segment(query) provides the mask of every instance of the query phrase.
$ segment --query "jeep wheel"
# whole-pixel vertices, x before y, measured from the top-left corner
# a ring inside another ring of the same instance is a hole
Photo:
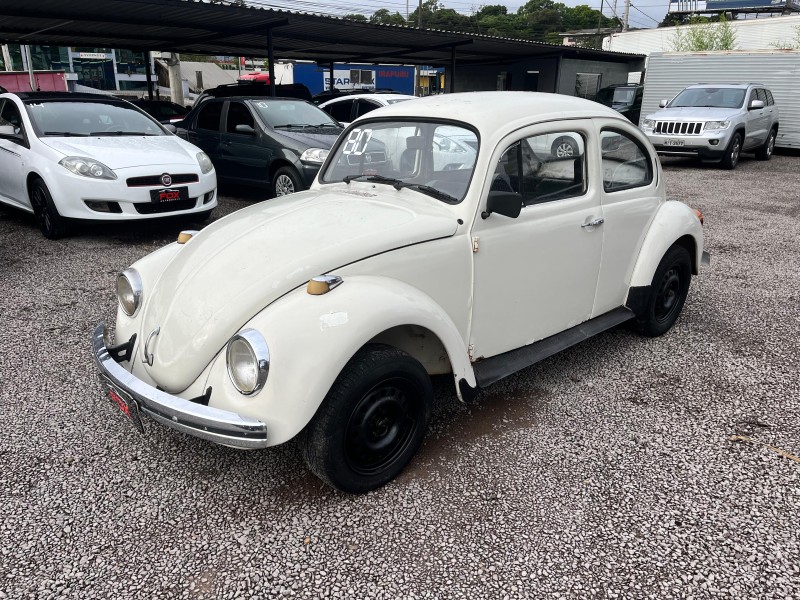
[[[691,262],[689,252],[683,247],[674,245],[667,251],[656,269],[652,282],[650,292],[642,314],[636,316],[636,328],[642,335],[653,337],[659,336],[667,332],[676,321],[681,311],[687,296],[691,277]]]
[[[63,237],[68,232],[68,222],[59,213],[52,199],[52,197],[46,185],[42,180],[37,178],[32,181],[29,191],[31,204],[41,232],[47,238],[53,240]]]
[[[770,132],[764,144],[756,150],[755,155],[757,159],[763,161],[770,160],[773,153],[777,132],[773,127]]]
[[[281,167],[276,171],[271,183],[271,191],[273,197],[277,197],[287,195],[303,189],[299,174],[292,167]]]
[[[395,478],[407,465],[422,443],[430,416],[433,393],[430,378],[420,363],[403,351],[385,345],[367,345],[350,360],[337,378],[317,413],[300,436],[301,451],[311,471],[332,487],[351,493],[362,493],[378,488]]]
[[[742,144],[742,134],[737,132],[734,135],[728,147],[722,160],[721,165],[724,169],[732,170],[737,166],[740,156]]]

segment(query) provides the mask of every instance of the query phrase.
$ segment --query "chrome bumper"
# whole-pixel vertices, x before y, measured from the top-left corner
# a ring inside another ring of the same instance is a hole
[[[266,424],[260,421],[242,416],[236,413],[202,405],[164,392],[141,381],[117,363],[107,350],[104,340],[105,324],[99,324],[94,331],[92,341],[93,356],[100,371],[101,380],[124,392],[136,401],[138,409],[153,419],[169,427],[196,437],[227,446],[248,449],[264,448],[268,445]]]

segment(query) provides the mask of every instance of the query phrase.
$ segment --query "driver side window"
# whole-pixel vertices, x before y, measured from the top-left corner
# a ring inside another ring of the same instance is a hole
[[[0,111],[0,127],[2,127],[8,131],[7,135],[18,135],[22,133],[22,121],[19,111],[13,102],[9,100],[5,100]]]
[[[600,135],[603,172],[603,184],[605,192],[612,192],[649,185],[653,180],[653,166],[648,152],[635,140],[626,133],[618,130],[610,129],[603,129]]]

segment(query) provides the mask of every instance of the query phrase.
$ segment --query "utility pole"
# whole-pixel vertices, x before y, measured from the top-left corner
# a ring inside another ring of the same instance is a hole
[[[167,62],[169,77],[171,101],[180,105],[184,105],[185,99],[184,100],[179,53],[172,52],[170,57]]]
[[[625,7],[622,26],[622,31],[624,32],[628,30],[628,25],[630,6],[630,0],[625,0]]]

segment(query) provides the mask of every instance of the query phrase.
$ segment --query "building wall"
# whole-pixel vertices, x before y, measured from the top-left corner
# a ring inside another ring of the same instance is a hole
[[[762,17],[757,19],[737,20],[727,21],[736,32],[735,50],[772,50],[782,47],[789,47],[797,43],[800,16],[780,16],[778,17]],[[617,33],[605,38],[603,42],[603,49],[618,52],[632,53],[649,55],[654,52],[670,52],[674,50],[673,41],[677,27],[660,28]]]
[[[561,68],[558,83],[557,92],[562,94],[587,97],[592,100],[597,90],[612,84],[623,84],[628,82],[628,73],[643,70],[637,63],[615,63],[596,61],[564,58],[561,62]],[[584,94],[578,93],[576,84],[579,74],[595,74],[600,76],[595,90],[584,90]]]
[[[334,64],[334,87],[341,90],[356,89],[393,89],[399,93],[408,94],[414,94],[414,67],[391,65],[372,65]],[[301,83],[307,86],[313,95],[329,88],[329,68],[313,63],[299,63],[294,64],[293,77],[294,83]],[[352,79],[352,71],[372,71],[372,83],[368,84]]]
[[[526,82],[532,81],[528,76],[528,71],[538,71],[538,84],[535,90],[531,89],[526,91],[555,92],[558,69],[558,59],[554,58],[546,59],[531,59],[508,65],[468,66],[460,66],[456,62],[455,92],[463,91],[522,90],[526,90]]]

